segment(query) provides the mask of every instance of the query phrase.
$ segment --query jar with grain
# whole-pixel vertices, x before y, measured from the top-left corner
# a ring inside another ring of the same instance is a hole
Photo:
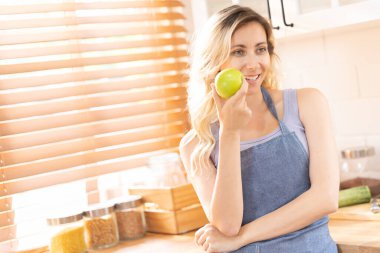
[[[84,237],[84,230],[82,213],[79,213],[71,215],[65,215],[60,217],[50,218],[46,219],[49,226],[50,234],[49,248],[51,253],[85,253],[87,248]]]
[[[89,210],[84,212],[85,236],[86,242],[89,249],[97,250],[111,247],[117,244],[119,240],[115,213],[114,211],[113,204],[108,204],[106,205],[98,205],[94,206]]]
[[[125,198],[117,200],[115,207],[116,214],[120,240],[129,240],[139,238],[144,236],[146,231],[146,225],[142,200],[141,196],[134,195],[130,195]]]

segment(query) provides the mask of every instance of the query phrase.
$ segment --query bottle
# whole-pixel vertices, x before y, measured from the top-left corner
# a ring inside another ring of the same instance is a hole
[[[113,204],[110,203],[106,204],[102,204],[93,206],[88,210],[84,212],[84,221],[85,237],[88,248],[95,250],[107,248],[111,247],[115,245],[119,242],[118,232],[115,214]]]
[[[115,209],[117,220],[119,235],[120,240],[129,240],[144,237],[146,230],[146,225],[144,213],[144,209],[142,201],[142,197],[137,195],[130,195],[125,198],[116,200],[115,205]]]
[[[85,243],[84,234],[83,218],[82,213],[78,213],[71,215],[64,215],[60,217],[50,218],[46,219],[49,226],[50,233],[49,249],[51,253],[85,253],[87,248]]]

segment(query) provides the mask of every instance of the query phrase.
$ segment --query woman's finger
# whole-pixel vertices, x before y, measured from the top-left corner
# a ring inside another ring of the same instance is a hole
[[[203,249],[206,253],[209,247],[209,243],[207,239],[206,240],[202,246]]]
[[[198,238],[197,243],[197,245],[202,246],[203,246],[203,245],[205,242],[207,238],[207,234],[205,233],[204,233]]]
[[[221,111],[222,106],[223,102],[221,97],[217,94],[215,84],[213,83],[211,83],[212,92],[213,98],[217,107],[218,111]]]
[[[204,233],[204,227],[203,227],[199,229],[198,229],[195,234],[194,239],[195,243],[197,244],[199,243],[197,243],[199,239]]]

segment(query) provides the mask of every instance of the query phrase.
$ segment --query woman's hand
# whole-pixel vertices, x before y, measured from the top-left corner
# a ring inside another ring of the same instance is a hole
[[[216,91],[215,84],[213,83],[211,84],[213,96],[217,108],[218,116],[220,122],[220,126],[224,131],[239,132],[242,128],[246,126],[251,119],[252,113],[250,109],[247,104],[246,97],[247,92],[248,88],[248,83],[243,79],[243,83],[240,89],[231,97],[227,99],[224,99],[219,96]]]
[[[229,237],[225,235],[212,225],[208,224],[198,230],[195,234],[195,240],[196,244],[202,248],[206,252],[210,252],[214,253],[219,252],[227,252],[236,250],[241,247],[239,244],[239,235]]]

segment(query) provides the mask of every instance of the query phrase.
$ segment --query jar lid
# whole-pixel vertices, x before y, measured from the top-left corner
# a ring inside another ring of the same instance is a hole
[[[78,221],[80,221],[83,217],[82,213],[77,213],[75,214],[69,215],[57,217],[53,217],[47,218],[47,221],[48,225],[52,225],[52,226],[64,224],[70,223]]]
[[[362,147],[357,147],[345,149],[341,151],[342,157],[346,159],[353,159],[367,157],[372,156],[375,154],[375,150],[374,147],[370,146],[364,146]]]
[[[120,210],[130,208],[137,207],[141,205],[142,205],[142,197],[138,195],[129,195],[125,197],[124,198],[115,200],[115,208],[116,210]]]
[[[105,204],[99,204],[90,206],[88,210],[82,213],[86,217],[99,217],[104,215],[111,214],[114,212],[114,206],[112,203],[109,203]]]

